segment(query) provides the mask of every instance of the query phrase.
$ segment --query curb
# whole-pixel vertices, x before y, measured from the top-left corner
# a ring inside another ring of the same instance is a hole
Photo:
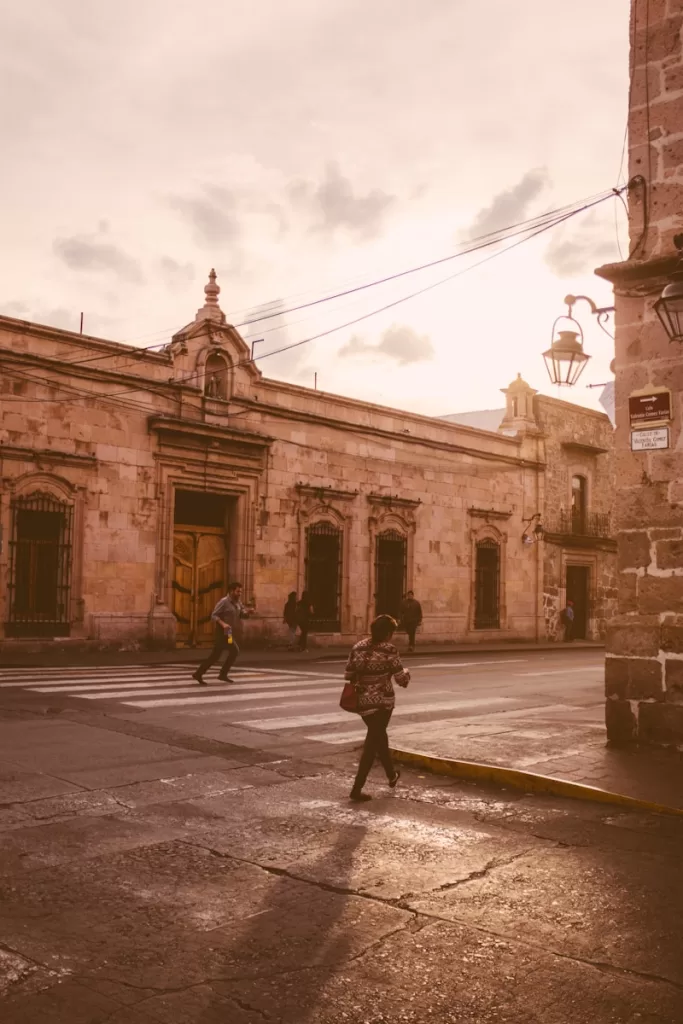
[[[592,786],[516,769],[482,763],[443,758],[438,756],[406,749],[391,748],[392,757],[401,764],[425,769],[435,774],[502,784],[527,791],[543,793],[591,802],[613,804],[632,809],[683,817],[683,809],[639,799],[622,794],[615,793]]]
[[[191,664],[202,661],[209,649],[180,649],[155,652],[141,651],[134,652],[108,651],[55,651],[49,654],[7,653],[0,642],[0,669],[56,667],[105,667],[177,664]],[[425,645],[410,653],[400,647],[399,654],[408,662],[414,658],[455,655],[544,652],[557,653],[567,650],[604,650],[604,643],[577,641],[570,644],[558,643],[539,644],[511,642],[493,645]],[[351,647],[321,647],[310,649],[308,657],[299,657],[287,653],[285,648],[268,649],[242,648],[240,661],[241,665],[262,663],[266,665],[273,661],[286,660],[288,664],[304,665],[342,660],[348,656]]]

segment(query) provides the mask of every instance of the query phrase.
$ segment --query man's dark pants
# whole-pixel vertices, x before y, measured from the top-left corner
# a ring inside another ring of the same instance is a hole
[[[408,642],[410,647],[414,647],[417,627],[418,624],[406,623],[405,627],[408,638]]]
[[[363,787],[377,755],[378,756],[389,780],[393,779],[395,772],[389,748],[387,729],[392,713],[391,709],[380,708],[371,714],[364,716],[367,732],[365,742],[353,788],[359,792]]]
[[[219,677],[226,678],[240,653],[238,645],[234,641],[230,644],[221,626],[217,625],[216,628],[213,648],[206,659],[202,661],[197,670],[196,675],[200,677],[212,666],[219,660],[224,650],[228,651],[227,657],[219,673]]]

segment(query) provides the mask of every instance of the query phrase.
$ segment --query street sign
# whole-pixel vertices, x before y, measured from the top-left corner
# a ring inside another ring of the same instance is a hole
[[[649,451],[669,448],[669,430],[667,426],[663,428],[646,430],[637,430],[631,431],[631,451]]]
[[[665,389],[651,391],[645,394],[633,395],[629,396],[629,406],[630,426],[633,428],[650,423],[665,422],[671,419],[671,392]]]

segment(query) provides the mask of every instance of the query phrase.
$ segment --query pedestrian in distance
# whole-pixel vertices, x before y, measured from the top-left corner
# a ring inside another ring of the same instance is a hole
[[[560,618],[564,628],[564,641],[569,642],[573,641],[574,635],[574,629],[575,615],[573,602],[570,598],[566,603],[565,607],[561,610]]]
[[[398,624],[390,615],[380,615],[371,624],[371,636],[355,644],[350,653],[344,677],[354,685],[357,697],[357,711],[363,717],[367,731],[366,737],[356,777],[350,795],[352,801],[361,802],[372,798],[362,791],[376,757],[380,758],[389,786],[394,789],[399,780],[400,772],[394,768],[389,748],[387,729],[395,704],[393,681],[405,688],[410,681],[410,673],[404,669],[397,649],[391,641]]]
[[[229,673],[240,653],[238,642],[242,637],[242,620],[247,618],[254,612],[253,601],[248,608],[241,603],[242,586],[238,581],[229,584],[227,595],[219,600],[214,608],[211,617],[215,624],[215,636],[213,648],[210,653],[193,674],[193,678],[201,685],[207,685],[203,677],[210,667],[219,661],[223,652],[227,650],[227,656],[217,678],[223,682],[235,682],[229,678]]]
[[[303,591],[300,599],[296,605],[296,622],[300,630],[299,641],[299,651],[303,652],[307,651],[308,636],[314,611],[308,591]]]
[[[294,591],[289,593],[283,612],[283,621],[287,626],[289,633],[289,641],[288,650],[293,651],[295,647],[297,628],[297,593]]]
[[[408,635],[408,651],[413,652],[415,648],[415,640],[416,632],[422,621],[422,609],[421,604],[414,598],[414,593],[411,589],[407,593],[401,605],[400,613],[401,619],[401,625]]]

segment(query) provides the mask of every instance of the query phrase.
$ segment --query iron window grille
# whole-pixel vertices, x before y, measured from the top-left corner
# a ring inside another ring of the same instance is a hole
[[[310,623],[311,630],[322,632],[341,632],[341,624],[342,584],[343,580],[342,565],[342,534],[339,528],[326,521],[319,521],[306,528],[305,586],[313,608],[313,616]]]
[[[11,637],[39,637],[68,636],[70,631],[70,600],[72,561],[73,506],[42,492],[35,492],[31,495],[14,498],[11,503],[11,530],[9,546],[9,610],[5,633]]]
[[[484,540],[476,544],[475,591],[475,606],[474,629],[500,629],[500,547],[494,540]]]
[[[398,620],[405,591],[407,574],[407,542],[405,536],[395,530],[391,529],[379,533],[376,538],[375,563],[375,611],[377,615],[388,614]]]

